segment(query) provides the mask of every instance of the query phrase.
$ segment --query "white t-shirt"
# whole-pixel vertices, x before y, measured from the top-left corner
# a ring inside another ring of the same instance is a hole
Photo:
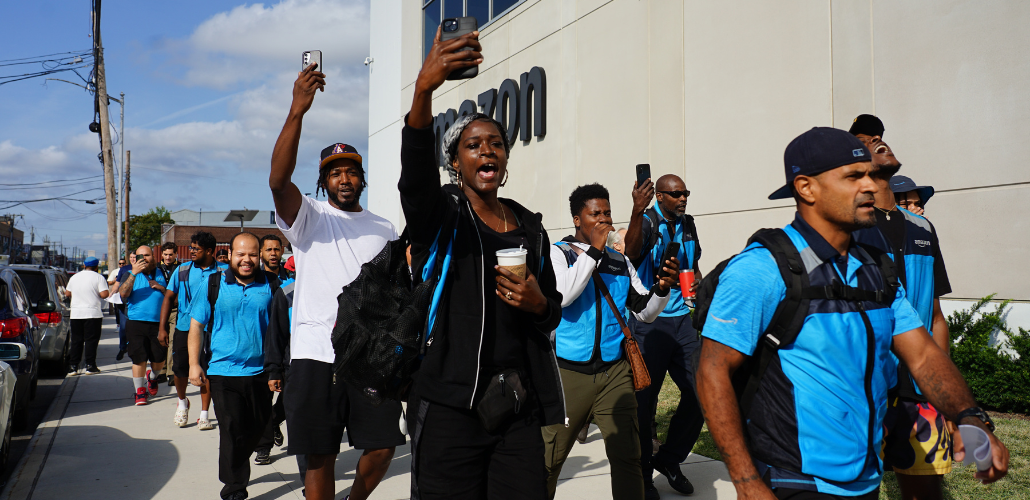
[[[288,226],[276,213],[276,223],[293,246],[296,268],[296,279],[292,315],[291,359],[309,359],[329,363],[334,361],[335,353],[331,343],[331,332],[335,323],[338,307],[337,298],[343,287],[353,281],[359,274],[361,265],[373,259],[388,242],[397,238],[397,231],[391,222],[368,211],[348,212],[334,208],[326,201],[318,201],[304,195],[300,209],[292,227]]]
[[[72,293],[70,309],[70,319],[80,319],[103,318],[102,306],[103,302],[99,294],[104,291],[109,291],[109,287],[105,277],[92,270],[84,270],[72,276],[68,281],[66,289]]]

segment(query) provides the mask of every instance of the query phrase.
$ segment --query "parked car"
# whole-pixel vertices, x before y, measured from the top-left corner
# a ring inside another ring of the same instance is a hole
[[[49,372],[56,374],[64,374],[67,370],[70,347],[70,301],[64,294],[68,281],[68,276],[62,268],[24,264],[10,266],[19,276],[24,284],[33,308],[43,302],[53,302],[56,306],[56,310],[49,312],[35,311],[40,324],[40,335],[36,340],[39,358]]]
[[[38,303],[34,309],[31,304],[27,290],[18,274],[8,266],[0,267],[0,351],[15,349],[19,351],[16,359],[7,360],[17,378],[15,390],[17,396],[14,401],[12,425],[17,429],[22,429],[27,423],[28,409],[29,403],[35,396],[39,372],[38,339],[40,335],[40,324],[36,314],[54,312],[57,308],[56,304],[50,301]]]
[[[17,377],[12,367],[4,361],[0,361],[0,437],[0,472],[5,470],[9,462],[12,432],[13,404],[15,397]],[[0,344],[0,359],[9,359],[22,355],[17,346],[12,349],[7,345]]]

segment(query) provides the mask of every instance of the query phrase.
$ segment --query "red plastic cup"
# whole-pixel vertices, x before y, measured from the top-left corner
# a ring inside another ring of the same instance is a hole
[[[679,278],[681,287],[681,291],[684,299],[692,299],[696,297],[696,292],[689,291],[695,280],[695,273],[693,269],[680,270]]]

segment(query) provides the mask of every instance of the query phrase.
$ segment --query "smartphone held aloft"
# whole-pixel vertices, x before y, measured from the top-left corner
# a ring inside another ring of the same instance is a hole
[[[475,17],[470,16],[444,19],[441,24],[441,41],[451,40],[473,32],[478,29],[478,23]],[[478,66],[471,66],[473,67],[455,70],[448,75],[447,80],[452,80],[469,79],[478,75]],[[461,51],[472,51],[471,47],[466,47]]]
[[[322,54],[320,50],[314,50],[310,51],[306,51],[302,53],[302,64],[301,71],[305,70],[309,66],[313,63],[316,64],[315,70],[324,73],[322,62]]]

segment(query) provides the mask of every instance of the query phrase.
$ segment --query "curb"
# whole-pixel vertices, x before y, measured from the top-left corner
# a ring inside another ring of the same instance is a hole
[[[0,492],[0,500],[30,500],[45,465],[51,448],[72,396],[78,383],[79,377],[66,377],[62,383],[59,391],[52,402],[43,420],[39,425],[33,435],[26,451],[13,470],[7,483]]]

